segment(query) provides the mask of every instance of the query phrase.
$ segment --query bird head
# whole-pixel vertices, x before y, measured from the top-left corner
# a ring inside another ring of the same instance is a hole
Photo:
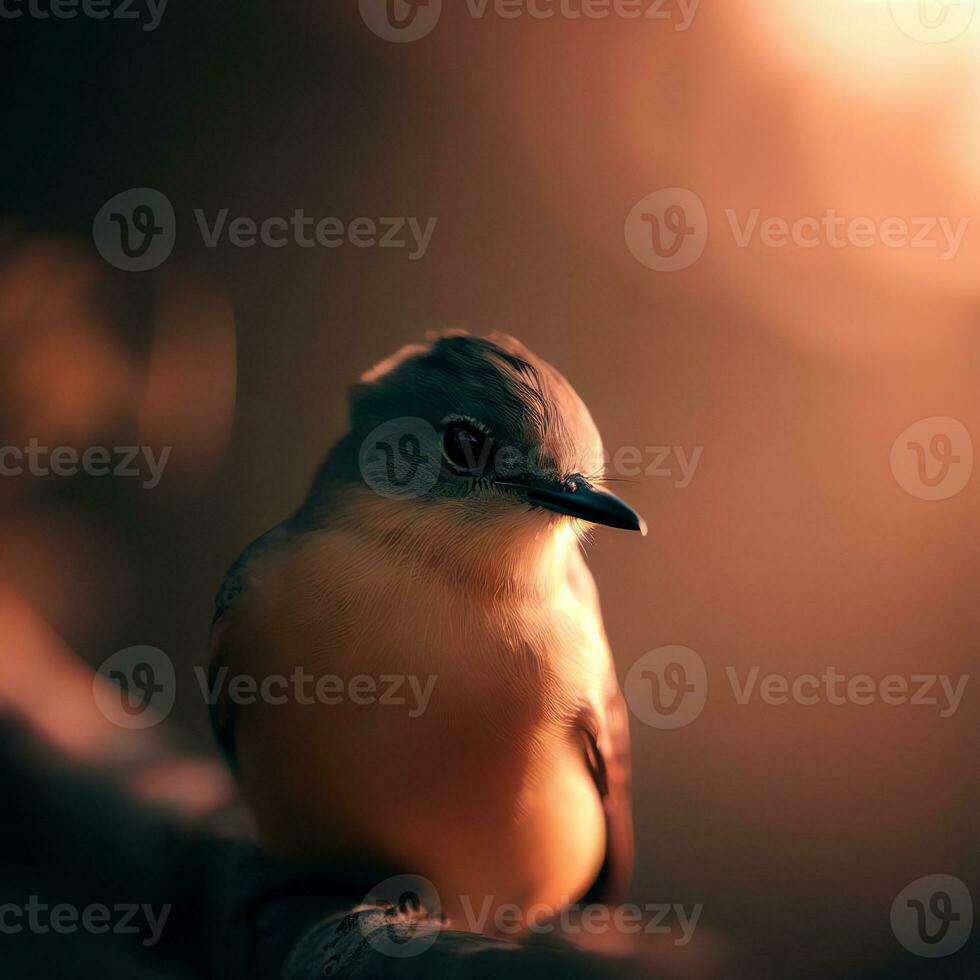
[[[644,521],[626,503],[602,488],[603,456],[601,437],[584,403],[561,373],[507,334],[494,333],[485,338],[454,331],[430,338],[429,343],[409,345],[368,371],[352,391],[350,444],[358,449],[358,468],[365,483],[387,496],[415,498],[422,503],[452,503],[454,510],[472,518],[514,513],[515,507],[556,520],[574,518],[578,521],[646,532]]]

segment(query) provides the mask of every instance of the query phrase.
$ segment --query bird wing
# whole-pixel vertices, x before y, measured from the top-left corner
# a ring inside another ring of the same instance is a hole
[[[238,772],[234,732],[235,723],[233,706],[224,694],[224,686],[219,683],[221,669],[230,668],[230,651],[225,641],[228,623],[223,616],[216,621],[211,634],[211,655],[208,672],[209,689],[217,693],[209,698],[209,719],[213,733],[229,767],[234,773]]]
[[[227,642],[230,623],[230,612],[241,594],[246,590],[251,566],[256,559],[274,549],[281,547],[293,537],[293,532],[287,524],[281,524],[271,529],[248,545],[227,572],[224,580],[215,597],[215,608],[211,634],[211,653],[208,675],[209,688],[214,694],[209,700],[209,716],[214,735],[231,769],[237,771],[234,731],[235,725],[233,706],[223,694],[227,686],[219,683],[221,670],[232,667],[232,653]]]
[[[628,714],[625,702],[614,675],[610,670],[610,682],[597,709],[588,708],[583,711],[580,722],[584,743],[586,761],[603,805],[606,825],[606,850],[604,862],[585,900],[612,904],[621,901],[628,887],[632,873],[634,849],[631,796],[631,771]]]
[[[568,564],[568,585],[590,619],[590,649],[600,681],[580,709],[576,725],[582,736],[585,760],[603,805],[606,824],[606,855],[601,869],[586,898],[590,901],[613,903],[621,901],[631,878],[634,854],[631,790],[631,761],[628,708],[619,686],[612,657],[602,624],[598,593],[594,581],[580,552]]]

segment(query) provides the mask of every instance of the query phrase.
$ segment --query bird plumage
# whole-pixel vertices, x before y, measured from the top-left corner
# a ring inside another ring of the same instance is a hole
[[[579,548],[585,514],[622,528],[643,526],[627,507],[592,486],[601,470],[602,442],[585,406],[563,376],[512,338],[498,334],[486,339],[455,332],[404,349],[367,373],[351,394],[351,430],[327,456],[301,509],[246,549],[219,592],[212,641],[212,676],[223,666],[255,678],[303,667],[314,674],[435,676],[434,693],[425,711],[415,717],[379,704],[234,704],[224,696],[213,707],[215,730],[234,761],[264,839],[277,851],[296,857],[363,861],[427,877],[435,883],[450,916],[483,903],[554,906],[583,898],[611,900],[626,886],[632,859],[627,716],[604,633],[596,590]],[[368,435],[395,418],[421,419],[441,445],[420,440],[416,457],[425,479],[416,495],[381,495],[367,484],[362,450]],[[469,469],[468,447],[481,448],[480,470]],[[508,473],[499,462],[505,447],[513,451]]]

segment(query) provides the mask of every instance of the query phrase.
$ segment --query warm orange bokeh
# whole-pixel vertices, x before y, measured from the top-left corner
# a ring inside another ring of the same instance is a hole
[[[699,720],[674,732],[633,721],[638,901],[704,902],[705,915],[681,969],[730,954],[753,965],[796,961],[827,977],[885,961],[897,953],[888,904],[911,879],[947,870],[975,882],[977,680],[977,476],[948,501],[920,500],[903,489],[889,466],[893,442],[918,419],[953,417],[980,439],[977,82],[980,18],[948,42],[928,44],[902,33],[888,4],[823,0],[704,0],[687,31],[668,21],[476,18],[447,0],[438,28],[418,44],[386,44],[366,31],[355,5],[277,7],[278,37],[294,35],[303,73],[232,118],[222,137],[241,139],[206,179],[189,164],[171,174],[182,222],[202,203],[249,214],[438,215],[431,253],[415,264],[384,250],[225,249],[218,260],[188,233],[165,269],[139,279],[96,263],[90,241],[19,237],[0,264],[0,402],[12,445],[27,439],[173,445],[173,466],[159,494],[124,483],[72,490],[50,481],[0,479],[5,575],[27,597],[3,605],[14,647],[64,651],[43,621],[58,627],[91,665],[132,642],[165,648],[186,674],[204,659],[212,596],[228,560],[297,504],[321,455],[344,431],[346,389],[362,371],[432,328],[506,329],[565,373],[589,405],[608,447],[702,449],[693,481],[643,474],[615,486],[651,527],[645,542],[598,531],[590,556],[621,677],[648,650],[671,643],[693,647],[706,661],[711,694]],[[964,700],[951,718],[924,707],[737,704],[725,670],[765,672],[970,675]],[[731,226],[754,211],[790,222],[832,210],[852,220],[968,219],[954,255],[932,248],[739,245]],[[623,223],[641,197],[670,186],[688,189],[703,201],[710,231],[702,258],[681,272],[656,273],[630,255]],[[31,659],[22,652],[0,667],[0,692],[37,711]],[[208,747],[206,712],[190,680],[172,719]],[[66,580],[85,580],[80,602],[54,573],[63,537]],[[88,739],[68,696],[57,708]],[[78,535],[41,532],[61,520]],[[335,109],[339,91],[362,107]]]

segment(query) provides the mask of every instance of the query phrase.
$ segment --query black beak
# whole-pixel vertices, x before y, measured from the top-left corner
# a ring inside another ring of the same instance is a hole
[[[542,507],[557,513],[568,515],[591,523],[640,532],[644,537],[648,531],[645,522],[629,505],[611,493],[591,487],[582,477],[573,477],[559,483],[530,479],[526,482],[506,482],[501,485],[520,488],[532,505]]]

